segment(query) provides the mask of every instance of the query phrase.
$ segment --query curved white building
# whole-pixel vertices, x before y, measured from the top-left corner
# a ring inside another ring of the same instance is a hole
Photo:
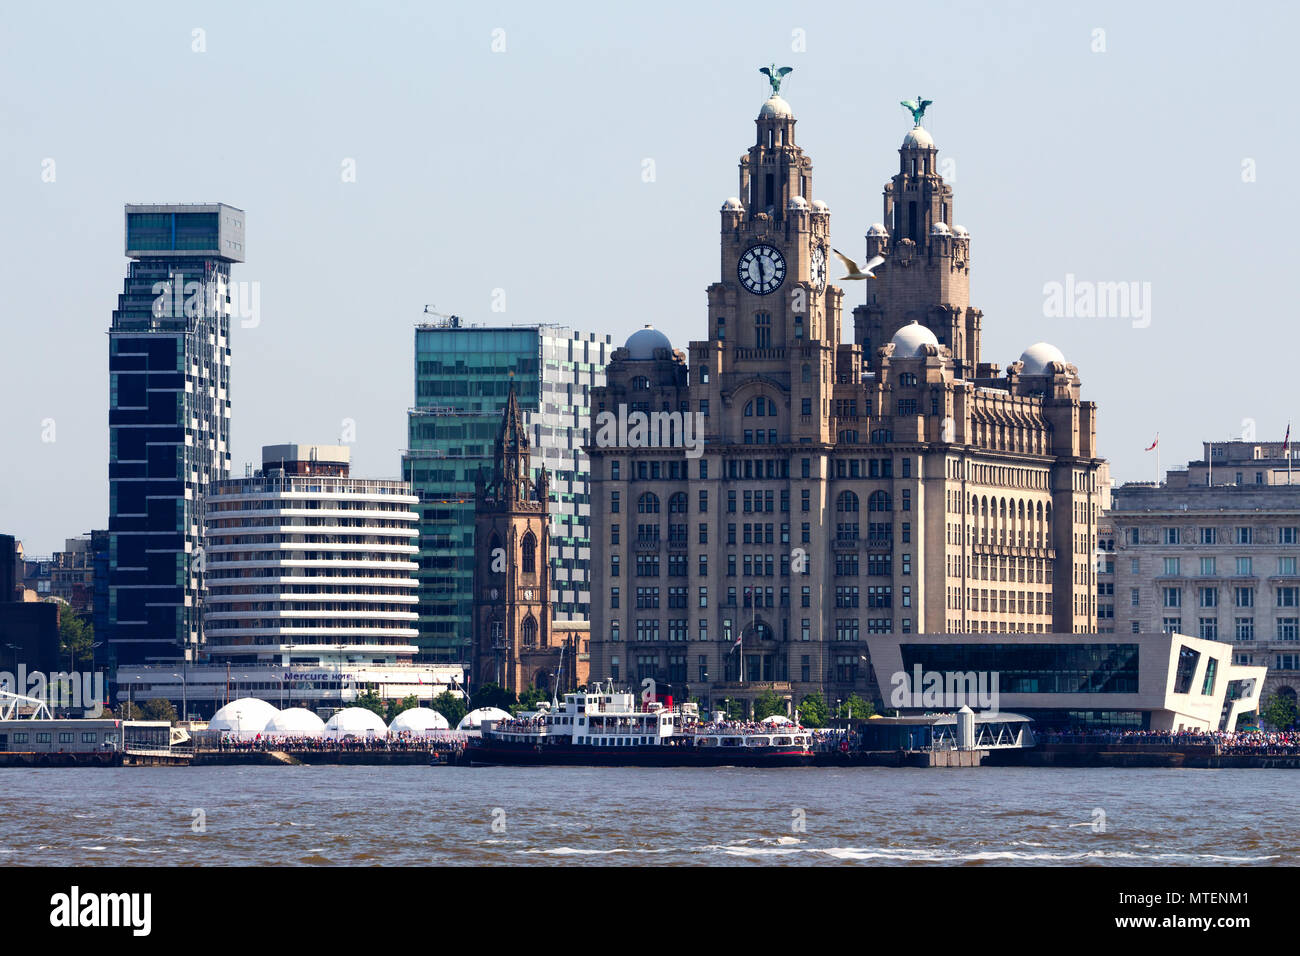
[[[231,701],[216,712],[208,724],[208,730],[226,732],[242,736],[260,734],[270,721],[274,719],[280,712],[275,706],[257,698],[246,697]]]
[[[451,729],[449,723],[443,714],[429,708],[415,707],[404,711],[396,716],[389,727],[389,731],[394,734],[407,733],[418,736],[434,731]]]
[[[350,737],[365,738],[371,736],[384,738],[389,730],[383,719],[368,709],[356,707],[351,707],[340,711],[333,715],[325,725],[323,733],[327,739],[337,739]]]
[[[457,730],[478,730],[483,720],[495,721],[512,719],[512,715],[505,711],[494,707],[477,708],[466,714],[458,724]]]
[[[285,735],[304,737],[322,737],[326,725],[316,713],[303,707],[291,707],[277,712],[265,726],[263,733],[268,736]]]
[[[410,663],[416,653],[417,499],[404,481],[349,478],[347,446],[290,445],[264,446],[262,470],[250,477],[221,481],[207,500],[204,562],[207,590],[203,627],[212,661],[231,664],[325,665]]]

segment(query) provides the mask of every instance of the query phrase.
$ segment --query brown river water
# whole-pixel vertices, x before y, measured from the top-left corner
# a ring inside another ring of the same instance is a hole
[[[1051,865],[1146,866],[1300,864],[1300,821],[1294,798],[1300,771],[992,768],[949,770],[865,768],[743,769],[326,767],[0,769],[0,861],[7,865],[644,865]]]

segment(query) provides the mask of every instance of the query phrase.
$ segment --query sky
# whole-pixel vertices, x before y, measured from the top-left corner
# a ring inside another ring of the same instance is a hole
[[[1295,6],[1255,2],[1233,15],[1210,3],[756,3],[731,4],[51,3],[0,6],[0,281],[0,528],[40,555],[108,521],[107,327],[126,272],[122,206],[129,202],[224,202],[245,209],[247,261],[232,272],[261,295],[256,326],[232,328],[232,470],[239,475],[267,443],[336,443],[350,420],[354,475],[398,477],[413,389],[413,330],[426,304],[474,324],[552,323],[624,337],[652,323],[679,347],[706,334],[706,287],[719,279],[718,207],[738,191],[737,166],[769,88],[760,65],[792,65],[781,92],[798,117],[797,140],[814,162],[812,196],[830,204],[833,245],[861,253],[911,120],[898,103],[919,94],[934,101],[925,118],[955,191],[955,220],[971,231],[971,303],[983,311],[983,359],[1007,366],[1032,342],[1051,341],[1080,369],[1084,398],[1099,403],[1099,446],[1118,481],[1154,479],[1156,433],[1166,470],[1201,454],[1201,442],[1252,434],[1276,441],[1300,411],[1294,387],[1298,338],[1288,278],[1296,270],[1298,193],[1288,166],[1300,152],[1293,96]],[[1081,283],[1137,283],[1129,313],[1092,316],[1051,306],[1049,288]],[[847,283],[845,317],[865,297],[859,283]]]

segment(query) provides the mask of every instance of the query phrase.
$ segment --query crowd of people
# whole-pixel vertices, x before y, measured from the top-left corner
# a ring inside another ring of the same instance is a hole
[[[338,738],[299,735],[259,734],[248,738],[223,733],[217,742],[217,748],[223,752],[278,751],[343,752],[369,751],[449,753],[458,753],[465,748],[466,736],[463,732],[449,731],[434,731],[420,735],[408,733]]]
[[[1099,743],[1135,746],[1171,746],[1176,747],[1213,746],[1219,753],[1232,754],[1287,755],[1300,753],[1300,732],[1286,731],[1164,731],[1119,729],[1105,730],[1076,728],[1057,732],[1040,732],[1036,734],[1040,743]]]

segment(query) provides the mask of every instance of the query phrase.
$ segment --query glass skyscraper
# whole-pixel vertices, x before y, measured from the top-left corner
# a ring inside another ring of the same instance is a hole
[[[416,326],[415,403],[408,416],[408,449],[403,458],[403,479],[411,483],[420,500],[419,622],[421,658],[430,661],[469,661],[472,637],[475,506],[475,479],[491,469],[493,449],[506,399],[513,383],[532,445],[534,478],[543,465],[551,472],[553,603],[556,620],[587,620],[589,611],[590,513],[588,462],[582,447],[587,440],[590,388],[604,384],[605,366],[613,347],[611,336],[571,331],[557,326],[469,327],[456,319]]]
[[[111,661],[127,664],[194,656],[201,639],[203,505],[208,488],[229,473],[231,264],[244,261],[244,211],[224,204],[126,205],[125,254],[132,260],[109,329],[110,406],[108,586],[108,648]]]

